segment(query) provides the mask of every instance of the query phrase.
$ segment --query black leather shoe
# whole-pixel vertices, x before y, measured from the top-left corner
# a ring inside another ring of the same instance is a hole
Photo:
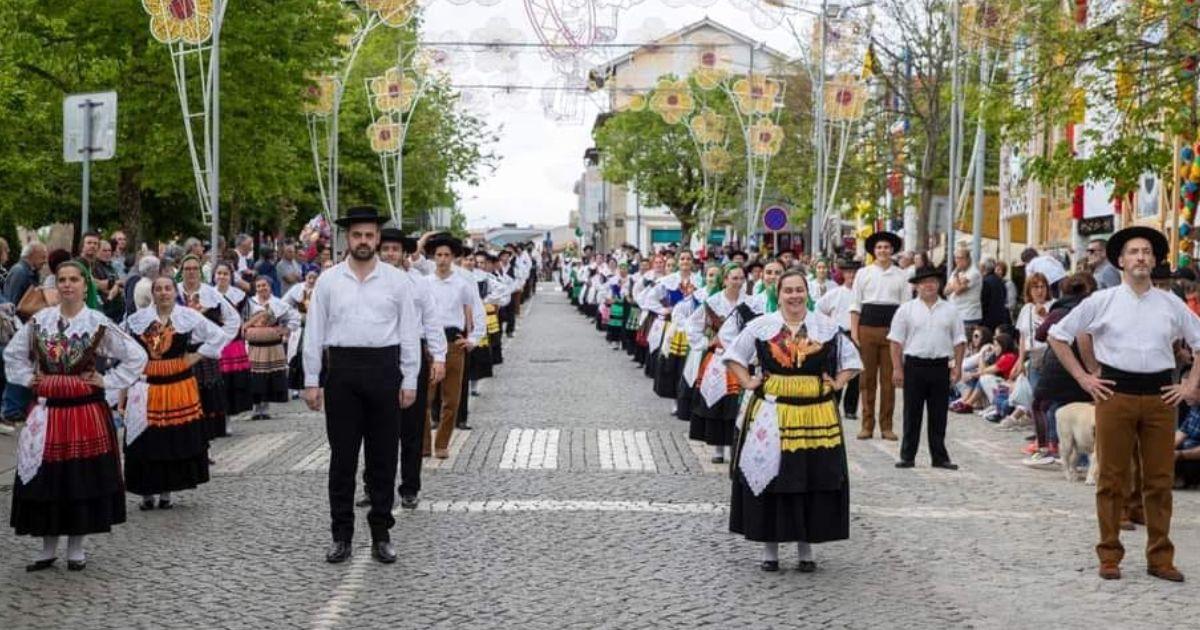
[[[350,541],[333,541],[328,549],[325,560],[329,563],[336,564],[344,562],[350,558],[352,550]]]
[[[463,430],[467,431],[472,430],[471,426],[465,423],[457,423],[454,427],[458,430]]]
[[[765,572],[779,572],[779,565],[778,561],[762,561],[760,565],[760,569]]]
[[[146,511],[153,510],[155,506],[154,499],[150,497],[149,499],[145,499],[139,503],[139,510]]]
[[[401,495],[401,507],[405,509],[416,509],[419,503],[419,499],[417,495],[413,494],[414,495]]]
[[[161,510],[168,510],[173,508],[173,504],[171,500],[160,499],[157,504],[157,508]]]
[[[713,456],[711,459],[711,463],[716,464],[721,464],[725,461],[723,456]]]
[[[38,560],[25,566],[26,572],[32,572],[41,571],[50,568],[55,563],[57,558],[50,558],[48,559]]]
[[[950,462],[943,462],[941,463],[937,463],[932,465],[932,467],[944,469],[949,470],[958,470],[958,465]]]
[[[388,564],[395,563],[397,556],[394,547],[389,541],[378,541],[372,543],[372,549],[371,554],[374,559],[381,563]]]
[[[803,560],[799,562],[798,567],[798,571],[802,573],[812,573],[816,571],[816,563],[813,561],[807,561]]]
[[[69,571],[83,571],[86,567],[86,560],[68,560],[67,567]]]
[[[911,461],[906,461],[902,460],[895,463],[895,468],[902,469],[913,468],[915,464]]]
[[[370,498],[364,498],[356,501],[355,506],[358,507],[368,507],[372,504]]]

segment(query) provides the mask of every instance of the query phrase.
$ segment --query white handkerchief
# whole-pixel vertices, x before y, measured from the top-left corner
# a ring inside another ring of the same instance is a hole
[[[715,355],[706,367],[701,380],[700,392],[705,402],[710,408],[716,405],[727,393],[727,369],[721,359],[720,355]]]
[[[148,426],[147,408],[148,398],[148,385],[144,379],[131,386],[128,391],[124,421],[125,429],[125,444],[132,444]]]
[[[749,428],[740,454],[739,467],[754,495],[758,496],[778,474],[781,454],[779,430],[775,402],[763,399],[755,415],[753,423]]]
[[[37,403],[27,417],[25,425],[18,439],[18,459],[17,472],[22,483],[27,484],[35,477],[42,463],[47,431],[48,411],[45,398],[39,398]]]

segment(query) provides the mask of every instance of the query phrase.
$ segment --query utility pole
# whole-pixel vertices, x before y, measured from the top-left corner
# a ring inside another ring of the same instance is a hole
[[[218,245],[220,237],[220,219],[219,208],[220,184],[220,38],[223,27],[223,19],[228,0],[214,0],[214,20],[209,72],[211,84],[211,105],[210,114],[211,136],[209,145],[211,154],[209,162],[209,210],[211,222],[210,241],[210,255],[213,270],[220,261],[220,249]]]
[[[959,73],[959,27],[961,11],[961,0],[954,0],[951,19],[952,37],[951,67],[952,85],[950,124],[949,190],[946,214],[945,257],[947,278],[948,282],[953,271],[952,259],[954,243],[954,229],[955,208],[958,196],[958,173],[956,157],[959,152],[960,139],[958,126],[959,110],[961,105],[959,99],[960,84]]]
[[[981,255],[983,222],[986,143],[986,131],[984,123],[984,109],[980,105],[978,115],[975,146],[974,201],[973,218],[972,258],[973,264],[978,265],[981,260]],[[987,51],[986,40],[981,45],[979,53],[980,75],[980,87],[986,85],[988,73]]]

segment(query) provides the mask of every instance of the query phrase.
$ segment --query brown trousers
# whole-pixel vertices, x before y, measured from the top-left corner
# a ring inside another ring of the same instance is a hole
[[[1162,401],[1159,395],[1133,395],[1116,393],[1109,400],[1098,403],[1096,409],[1096,455],[1099,459],[1099,471],[1096,489],[1096,505],[1100,536],[1096,551],[1101,562],[1118,563],[1123,559],[1124,549],[1120,541],[1120,523],[1131,487],[1131,466],[1135,451],[1139,452],[1142,475],[1142,503],[1147,529],[1147,562],[1150,567],[1173,567],[1174,546],[1169,538],[1174,470],[1173,454],[1176,410]]]
[[[873,434],[876,420],[875,408],[877,387],[881,401],[878,418],[881,432],[891,432],[893,428],[893,419],[895,404],[895,391],[892,383],[893,367],[890,352],[890,343],[887,338],[889,329],[885,327],[859,326],[860,354],[864,368],[861,375],[862,421],[862,433]]]
[[[425,419],[423,431],[423,455],[430,455],[432,415],[435,409],[434,400],[441,399],[437,434],[433,446],[437,449],[447,449],[455,427],[462,390],[462,382],[464,377],[465,353],[461,347],[451,341],[447,350],[445,365],[445,376],[439,384],[430,383],[428,392],[429,404]]]

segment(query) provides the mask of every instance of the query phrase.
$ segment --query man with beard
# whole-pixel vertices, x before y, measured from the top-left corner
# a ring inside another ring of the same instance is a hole
[[[319,411],[326,402],[326,426],[330,449],[329,484],[332,542],[325,561],[338,564],[350,558],[355,516],[353,511],[355,475],[360,447],[364,450],[371,506],[368,516],[372,539],[372,556],[381,563],[394,563],[397,557],[389,535],[395,521],[392,512],[402,410],[414,404],[420,369],[420,331],[411,282],[403,272],[376,259],[381,224],[387,220],[372,206],[350,208],[336,223],[345,230],[350,256],[320,276],[314,289],[307,316],[304,347],[305,401],[311,410]],[[321,383],[322,367],[327,371]]]
[[[404,236],[400,230],[393,228],[383,228],[379,252],[382,261],[402,270],[413,296],[420,330],[421,362],[414,404],[402,410],[400,424],[400,482],[398,489],[402,508],[413,509],[417,508],[421,482],[421,454],[424,418],[428,405],[428,387],[441,381],[444,376],[447,344],[443,330],[437,325],[433,302],[419,273],[414,276],[409,273],[406,252],[414,252],[416,239]],[[366,498],[358,502],[359,508],[371,505],[369,490]],[[367,473],[364,469],[364,488],[368,482]]]
[[[1173,564],[1174,547],[1168,535],[1172,513],[1172,491],[1177,407],[1185,398],[1194,403],[1200,379],[1200,370],[1193,369],[1183,383],[1175,383],[1176,343],[1181,341],[1192,354],[1194,365],[1200,363],[1200,321],[1177,296],[1152,286],[1152,269],[1169,255],[1168,238],[1152,228],[1137,226],[1118,231],[1105,245],[1108,261],[1123,272],[1123,284],[1093,293],[1049,330],[1049,343],[1058,360],[1084,390],[1095,399],[1095,453],[1100,471],[1096,485],[1096,506],[1100,537],[1096,550],[1100,562],[1099,577],[1108,580],[1119,579],[1124,550],[1120,541],[1121,517],[1129,487],[1131,462],[1135,454],[1140,459],[1143,486],[1142,494],[1147,533],[1147,572],[1154,577],[1182,583],[1184,576]],[[1072,341],[1089,335],[1095,364],[1084,365],[1069,347]]]

